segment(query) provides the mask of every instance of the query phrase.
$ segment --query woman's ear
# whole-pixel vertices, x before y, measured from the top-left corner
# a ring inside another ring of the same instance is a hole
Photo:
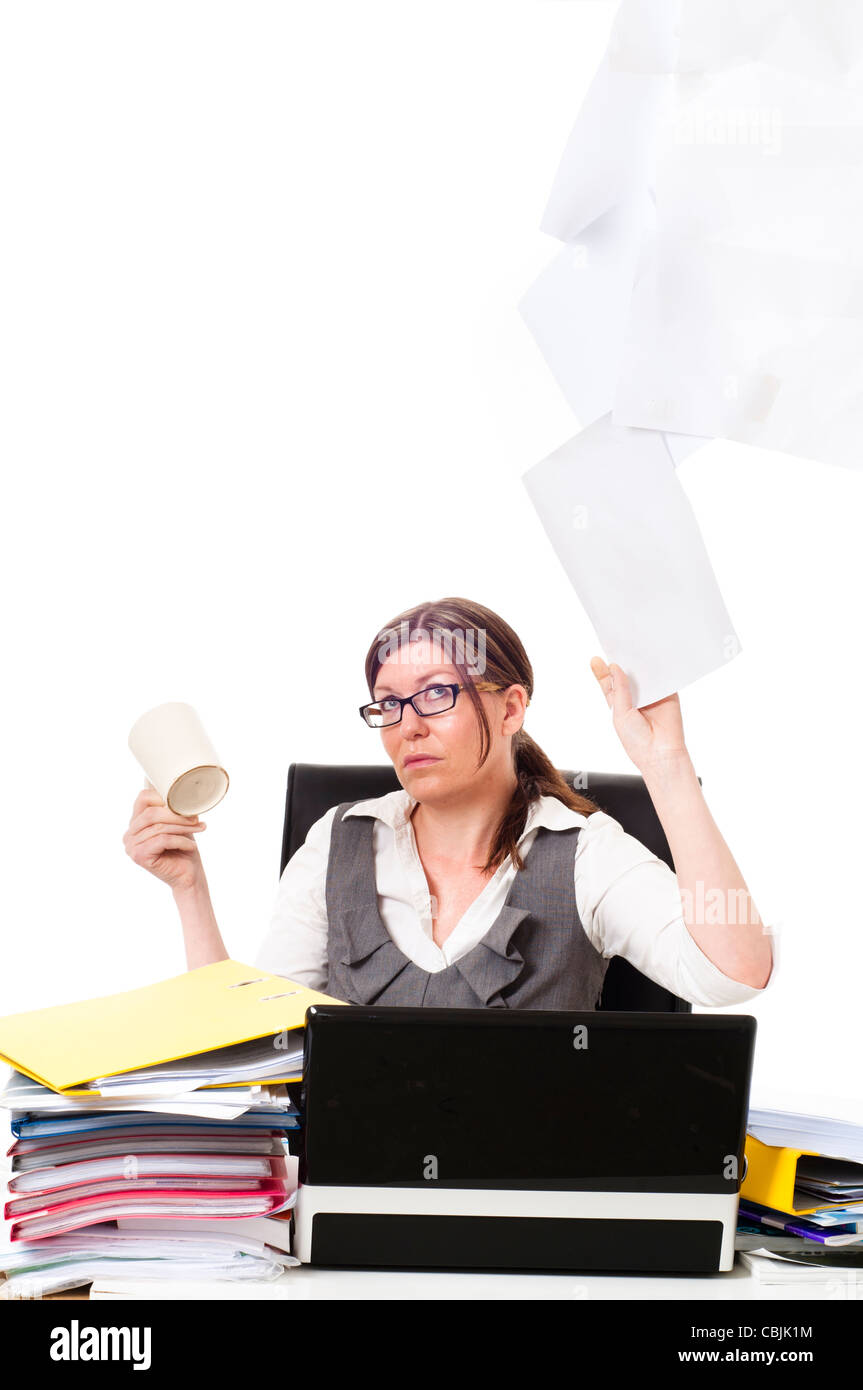
[[[503,693],[505,702],[505,722],[520,721],[512,728],[504,729],[508,733],[515,733],[523,726],[527,704],[530,702],[524,687],[520,685],[514,684]]]

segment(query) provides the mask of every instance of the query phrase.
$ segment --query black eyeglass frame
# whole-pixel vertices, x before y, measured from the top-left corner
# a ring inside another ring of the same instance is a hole
[[[359,707],[359,713],[368,727],[376,729],[395,727],[402,721],[405,705],[409,704],[421,718],[427,718],[448,712],[454,708],[458,694],[469,687],[458,683],[435,682],[415,692],[409,697],[400,697],[391,694],[377,699]],[[448,688],[453,694],[452,704],[445,709],[427,713],[418,710],[413,701],[427,690]],[[385,699],[394,699],[400,702],[399,718],[385,724],[373,725],[367,720],[365,711],[381,703]],[[489,682],[476,682],[473,687],[479,690],[495,690],[504,688]]]

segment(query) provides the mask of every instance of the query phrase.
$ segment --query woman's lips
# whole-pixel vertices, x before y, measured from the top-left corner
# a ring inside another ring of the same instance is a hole
[[[440,759],[425,756],[419,757],[409,758],[405,760],[404,766],[419,766],[438,761]]]

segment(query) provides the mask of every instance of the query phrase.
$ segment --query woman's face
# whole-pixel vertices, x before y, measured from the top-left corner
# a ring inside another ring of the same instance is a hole
[[[491,745],[488,759],[479,771],[477,767],[481,749],[481,733],[477,715],[467,690],[460,691],[453,707],[439,714],[420,716],[411,705],[405,705],[400,723],[382,728],[380,737],[404,788],[418,800],[434,800],[441,794],[449,795],[476,785],[478,779],[506,778],[512,766],[511,738],[523,722],[527,696],[525,688],[515,684],[504,691],[479,692],[490,725]],[[460,683],[459,671],[452,665],[434,659],[442,654],[426,641],[405,644],[379,668],[373,690],[375,700],[391,694],[406,697],[438,682],[447,684]]]

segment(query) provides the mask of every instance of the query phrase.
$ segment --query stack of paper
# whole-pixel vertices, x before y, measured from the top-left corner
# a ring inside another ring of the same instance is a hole
[[[9,1277],[0,1288],[0,1299],[32,1298],[77,1287],[102,1278],[206,1281],[211,1279],[272,1281],[299,1261],[279,1247],[276,1233],[268,1231],[262,1236],[243,1229],[251,1222],[224,1221],[221,1230],[197,1230],[172,1234],[170,1230],[152,1234],[119,1228],[113,1223],[96,1224],[71,1236],[62,1236],[0,1249],[0,1265],[5,1266]],[[207,1222],[194,1225],[209,1227]]]
[[[276,1278],[289,1261],[289,1222],[275,1218],[290,1211],[296,1197],[297,1173],[287,1142],[300,1120],[288,1087],[302,1076],[304,1010],[314,1002],[339,1002],[277,976],[268,976],[238,962],[223,961],[141,990],[0,1019],[0,1059],[12,1067],[0,1103],[10,1114],[13,1142],[9,1150],[0,1267],[10,1275],[2,1296],[17,1297],[68,1287],[122,1264],[129,1277]],[[249,1221],[269,1222],[252,1233]]]
[[[766,1248],[741,1252],[741,1259],[761,1286],[782,1287],[805,1285],[817,1285],[827,1289],[830,1297],[856,1299],[860,1297],[859,1291],[863,1259],[859,1250],[852,1247],[848,1250],[810,1249],[791,1252]]]
[[[270,1250],[270,1244],[289,1246],[289,1242],[243,1231],[251,1219],[289,1210],[296,1196],[296,1163],[287,1152],[286,1137],[298,1124],[296,1109],[281,1088],[261,1088],[260,1100],[231,1121],[139,1109],[105,1112],[69,1099],[63,1112],[54,1103],[43,1110],[10,1108],[24,1101],[24,1088],[43,1089],[13,1073],[13,1080],[0,1095],[0,1105],[9,1106],[14,1140],[6,1156],[9,1169],[4,1206],[4,1242],[0,1249],[0,1266],[10,1278],[0,1291],[3,1297],[29,1297],[75,1286],[106,1272],[144,1278],[276,1278],[290,1257]],[[118,1227],[122,1218],[167,1217],[169,1232],[144,1242],[140,1233]],[[273,1229],[286,1236],[289,1225],[273,1220]],[[203,1228],[213,1225],[222,1233],[204,1238]]]
[[[255,1115],[259,1125],[246,1131],[238,1121],[180,1118],[140,1110],[124,1113],[122,1125],[114,1126],[112,1114],[100,1111],[89,1117],[99,1122],[98,1129],[69,1128],[81,1124],[75,1101],[66,1119],[46,1119],[40,1110],[12,1110],[12,1131],[16,1138],[8,1153],[12,1165],[4,1211],[10,1242],[66,1233],[74,1229],[123,1216],[167,1215],[184,1216],[241,1216],[266,1214],[283,1208],[288,1194],[283,1132],[296,1125],[296,1109],[284,1095],[279,1109],[268,1101]],[[15,1081],[0,1096],[4,1108],[20,1099]]]
[[[741,1186],[737,1248],[764,1255],[826,1267],[853,1266],[863,1268],[863,1125],[828,1115],[754,1107],[749,1112],[745,1150],[747,1167]]]

